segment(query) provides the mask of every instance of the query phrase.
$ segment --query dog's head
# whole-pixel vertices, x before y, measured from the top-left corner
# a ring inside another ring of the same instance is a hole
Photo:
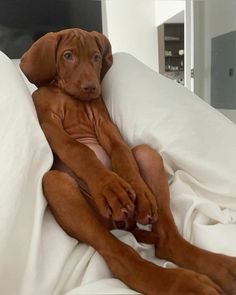
[[[26,53],[22,56],[20,66],[27,78],[38,87],[51,84],[56,85],[68,94],[84,101],[90,100],[99,97],[101,90],[100,82],[112,64],[112,59],[111,46],[108,40],[103,34],[96,32],[89,32],[79,29],[69,29],[54,33],[48,33],[36,41]]]

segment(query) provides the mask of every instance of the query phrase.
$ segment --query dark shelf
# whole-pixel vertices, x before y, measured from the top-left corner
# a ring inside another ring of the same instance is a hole
[[[165,40],[166,43],[176,43],[181,42],[181,43],[185,41],[182,39],[180,40]]]
[[[165,24],[164,27],[164,45],[165,51],[171,52],[173,54],[169,56],[165,56],[165,66],[166,72],[171,73],[175,73],[177,74],[184,71],[184,55],[178,55],[179,51],[184,49],[184,25],[182,24]],[[178,66],[178,70],[174,69]]]
[[[184,23],[165,23],[158,27],[159,57],[159,65],[160,73],[164,74],[169,78],[175,80],[183,80],[184,74],[184,64],[185,54],[179,55],[179,52],[184,53]]]
[[[165,72],[174,72],[172,73],[176,72],[174,73],[179,72],[184,72],[184,69],[181,69],[177,70],[165,70]]]
[[[165,58],[184,58],[184,55],[173,55],[171,56],[165,56]]]

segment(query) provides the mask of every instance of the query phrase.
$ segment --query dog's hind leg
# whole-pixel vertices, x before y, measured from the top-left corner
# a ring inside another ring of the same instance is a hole
[[[218,292],[216,287],[207,277],[182,269],[177,269],[170,270],[161,268],[143,259],[129,246],[123,243],[113,236],[105,226],[100,221],[94,213],[94,211],[83,197],[78,188],[76,181],[66,173],[53,170],[46,173],[43,179],[43,187],[45,195],[55,219],[68,234],[74,238],[92,246],[102,255],[115,277],[121,280],[131,288],[148,295],[159,295],[163,294],[174,295],[187,295],[191,294],[200,295],[218,295],[223,293]],[[186,280],[191,282],[191,285],[185,285]]]
[[[157,222],[152,225],[153,235],[145,231],[136,231],[135,235],[138,240],[155,244],[156,254],[157,257],[172,261],[181,266],[198,272],[207,275],[223,288],[227,292],[230,294],[236,294],[236,258],[226,256],[209,252],[196,247],[182,238],[178,231],[170,210],[169,191],[167,179],[162,159],[158,153],[147,145],[140,145],[133,149],[133,153],[139,166],[140,172],[144,180],[156,197],[158,208],[159,217]]]

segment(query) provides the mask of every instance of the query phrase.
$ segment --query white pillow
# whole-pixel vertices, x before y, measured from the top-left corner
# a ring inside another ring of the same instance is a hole
[[[172,211],[178,227],[184,237],[200,247],[213,251],[236,255],[236,249],[232,246],[236,241],[235,235],[236,225],[236,125],[187,89],[173,81],[155,72],[127,53],[118,53],[114,55],[114,63],[103,80],[103,93],[104,99],[112,118],[118,126],[126,141],[131,147],[143,143],[149,144],[162,155],[169,178]],[[227,243],[221,243],[223,239]]]
[[[203,183],[207,183],[212,182],[216,186],[222,187],[222,181],[228,184],[232,181],[231,185],[235,188],[236,166],[236,125],[219,112],[207,104],[193,93],[175,82],[155,72],[130,55],[125,53],[118,53],[114,55],[114,63],[103,81],[103,91],[104,99],[113,119],[120,129],[124,137],[130,146],[134,146],[141,143],[147,143],[159,151],[172,169],[173,172],[179,169],[186,170]],[[230,187],[226,185],[225,189],[229,194]],[[209,178],[204,177],[207,173]]]
[[[4,293],[20,293],[16,291],[21,277],[25,274],[30,245],[32,240],[34,226],[40,228],[41,224],[40,218],[45,210],[46,202],[42,195],[41,181],[43,174],[52,166],[52,153],[44,135],[39,125],[34,106],[29,92],[21,76],[9,58],[0,51],[0,136],[1,140],[0,151],[0,214],[1,218],[0,227],[0,248],[1,266],[0,270],[1,278],[1,291]]]

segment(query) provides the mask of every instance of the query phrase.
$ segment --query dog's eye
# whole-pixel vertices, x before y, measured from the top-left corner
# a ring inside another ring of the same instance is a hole
[[[102,58],[100,54],[98,53],[96,54],[95,54],[93,58],[95,60],[93,61],[97,63],[101,62]]]
[[[63,55],[64,59],[67,60],[72,60],[73,59],[73,55],[71,51],[65,51]]]

